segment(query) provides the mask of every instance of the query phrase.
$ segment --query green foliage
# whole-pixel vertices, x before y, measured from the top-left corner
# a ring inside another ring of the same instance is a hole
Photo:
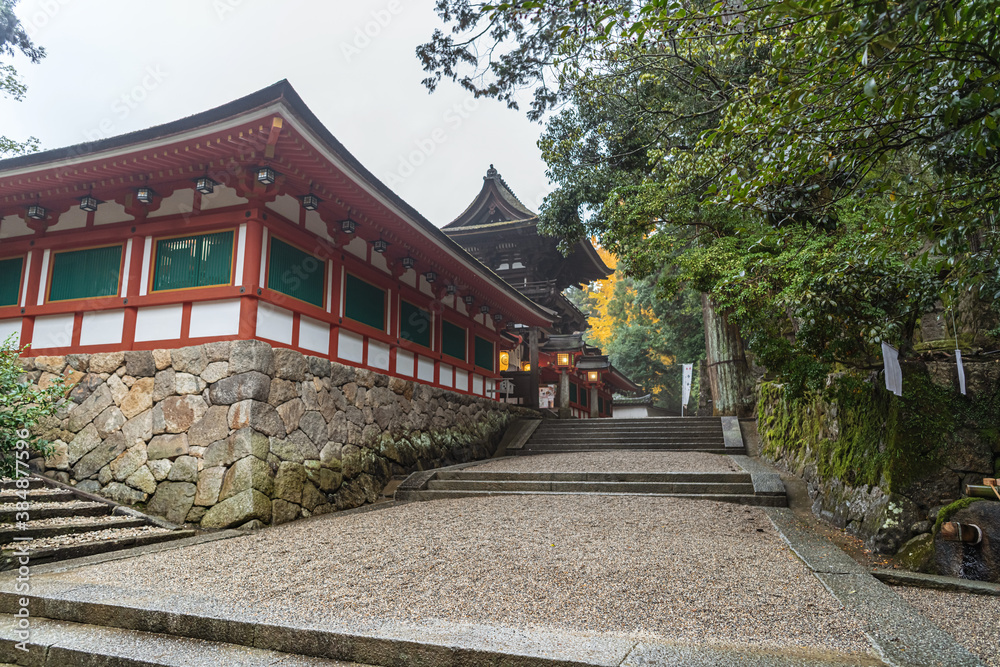
[[[19,360],[20,352],[11,336],[0,347],[0,477],[14,477],[19,467],[23,472],[30,454],[36,451],[48,456],[51,452],[50,444],[31,432],[43,419],[55,413],[66,389],[61,380],[55,381],[45,389],[40,389],[26,380]]]
[[[14,13],[14,6],[18,0],[0,0],[0,57],[13,56],[19,52],[29,58],[32,63],[38,63],[45,55],[44,49],[35,46],[21,23]],[[18,100],[23,99],[26,89],[13,66],[0,62],[0,95]],[[39,142],[34,136],[20,142],[0,135],[0,156],[28,153],[38,150]]]
[[[866,368],[878,365],[878,342],[889,341],[908,354],[917,320],[938,298],[947,303],[971,288],[1000,310],[1000,232],[995,221],[1000,179],[1000,95],[1000,0],[955,4],[940,0],[903,0],[862,4],[839,0],[789,0],[731,9],[727,2],[656,0],[629,3],[588,0],[524,0],[494,4],[438,0],[439,13],[465,41],[439,41],[421,47],[425,67],[439,76],[450,76],[477,93],[512,101],[518,89],[536,85],[531,117],[551,111],[540,145],[556,188],[541,210],[541,230],[569,241],[592,235],[617,257],[628,276],[661,275],[660,292],[668,297],[689,286],[706,293],[737,322],[756,360],[797,394],[817,389],[826,373],[839,367]]]

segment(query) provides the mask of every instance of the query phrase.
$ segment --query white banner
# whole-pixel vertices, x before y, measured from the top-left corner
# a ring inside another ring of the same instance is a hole
[[[885,385],[887,390],[892,392],[898,396],[902,396],[902,378],[901,369],[898,360],[898,350],[882,341],[881,345],[883,356],[885,375]]]
[[[682,404],[686,410],[688,406],[692,384],[692,380],[693,364],[683,364],[682,396]]]
[[[966,381],[961,352],[958,348],[955,351],[956,356],[957,368],[961,395],[966,395]]]

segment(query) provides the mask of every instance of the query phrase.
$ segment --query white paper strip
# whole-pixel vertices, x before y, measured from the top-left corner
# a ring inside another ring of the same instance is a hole
[[[955,352],[960,389],[961,395],[966,395],[966,381],[961,353],[960,349],[956,349]]]
[[[886,389],[898,396],[902,396],[902,378],[901,369],[898,360],[898,350],[882,341],[881,345],[883,356],[885,375],[885,381]]]
[[[683,364],[682,396],[682,403],[685,408],[687,408],[689,402],[692,384],[692,376],[693,364]]]

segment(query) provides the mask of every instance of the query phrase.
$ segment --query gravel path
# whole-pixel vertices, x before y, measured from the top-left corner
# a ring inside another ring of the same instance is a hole
[[[604,451],[561,454],[550,454],[514,457],[487,462],[469,469],[479,471],[528,472],[722,472],[743,471],[726,456],[695,452],[642,451]]]
[[[895,591],[921,612],[924,616],[949,633],[963,646],[982,660],[989,667],[1000,667],[1000,597],[956,592],[950,592],[908,587],[894,587]]]
[[[123,515],[108,515],[90,517],[84,516],[56,517],[31,520],[23,524],[27,529],[68,525],[93,524],[108,524],[108,527],[114,527],[114,524],[134,520],[134,517]],[[4,527],[1,523],[0,527]]]
[[[523,628],[534,627],[603,632],[695,642],[870,653],[862,630],[786,547],[760,509],[731,504],[673,498],[564,496],[499,496],[416,503],[356,515],[328,515],[264,530],[246,537],[224,540],[48,575],[55,580],[103,584],[155,599],[165,591],[181,591],[190,598],[211,599],[221,608],[249,610],[263,620],[377,627],[379,621],[432,622],[436,619]]]

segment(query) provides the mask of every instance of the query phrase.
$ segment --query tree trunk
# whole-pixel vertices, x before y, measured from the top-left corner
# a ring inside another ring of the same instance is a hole
[[[754,410],[754,379],[746,355],[743,341],[737,327],[729,322],[727,313],[717,310],[707,294],[701,294],[706,345],[706,364],[708,384],[713,402],[712,413],[719,416],[752,417]]]

